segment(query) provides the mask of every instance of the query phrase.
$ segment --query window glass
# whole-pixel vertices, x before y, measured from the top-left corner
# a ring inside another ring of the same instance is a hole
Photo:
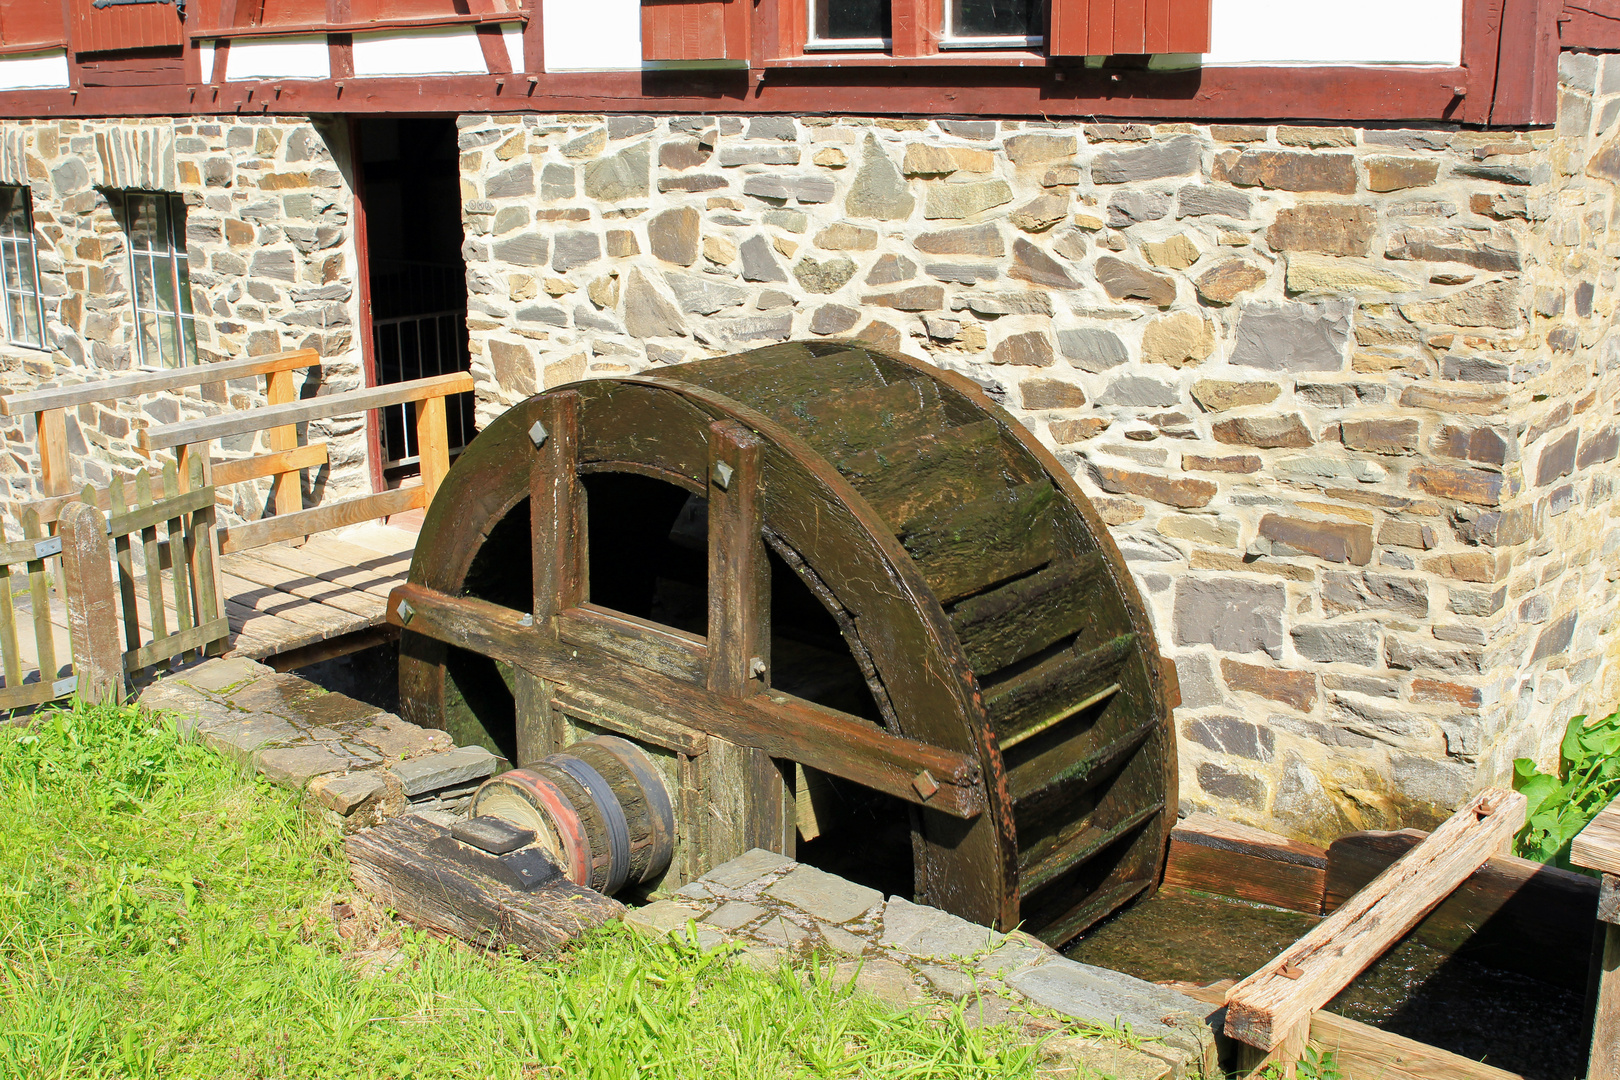
[[[947,0],[947,23],[945,35],[947,42],[971,39],[971,43],[1034,44],[1040,41],[1044,32],[1044,6],[1040,0]]]
[[[195,336],[190,290],[188,258],[184,248],[185,205],[178,195],[139,191],[122,193],[121,198],[130,248],[131,274],[136,321],[136,340],[141,365],[151,367],[174,367],[196,362]]]
[[[14,343],[43,347],[42,302],[38,287],[37,254],[31,216],[31,200],[29,188],[0,187],[0,277],[5,293],[4,313],[6,338]]]
[[[891,11],[889,0],[811,0],[810,46],[846,48],[858,47],[883,48],[890,37]]]

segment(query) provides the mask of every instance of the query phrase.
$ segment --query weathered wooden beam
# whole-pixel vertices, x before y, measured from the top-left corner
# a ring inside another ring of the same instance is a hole
[[[315,397],[285,405],[182,422],[144,430],[139,433],[138,442],[142,450],[156,450],[244,434],[336,416],[351,415],[378,408],[474,390],[472,376],[464,371],[449,374]]]
[[[1474,797],[1425,840],[1333,914],[1258,971],[1236,984],[1227,995],[1226,1034],[1267,1052],[1296,1040],[1307,1029],[1312,1011],[1321,1008],[1491,856],[1501,850],[1523,824],[1526,800],[1522,794],[1489,788]]]
[[[975,758],[894,735],[862,720],[785,695],[767,692],[743,699],[725,698],[698,684],[675,682],[583,644],[558,644],[528,614],[471,598],[453,597],[412,583],[392,591],[386,619],[415,633],[519,666],[555,683],[582,685],[608,698],[630,702],[644,711],[668,715],[691,727],[780,758],[795,761],[958,818],[974,818],[984,809],[976,783],[978,768]],[[927,796],[913,781],[926,771],[937,785]]]
[[[1620,798],[1596,815],[1574,839],[1570,856],[1572,864],[1602,872],[1602,901],[1599,905],[1599,918],[1603,920],[1604,944],[1595,977],[1595,1010],[1587,1080],[1620,1080],[1620,921],[1620,911],[1614,901],[1620,894]]]
[[[244,550],[397,514],[423,506],[426,501],[425,490],[419,485],[412,485],[373,495],[344,500],[283,516],[277,516],[237,526],[219,529],[219,546],[222,553]]]
[[[1494,855],[1411,930],[1411,937],[1450,954],[1462,955],[1495,969],[1513,971],[1584,995],[1592,946],[1591,928],[1599,894],[1599,882],[1589,876],[1506,855]],[[1340,837],[1328,848],[1326,880],[1322,890],[1322,910],[1329,915],[1428,835],[1415,829],[1396,832],[1363,832]]]
[[[281,452],[258,455],[249,458],[216,460],[212,464],[213,482],[216,486],[226,486],[271,475],[321,467],[329,462],[327,444],[313,443]]]
[[[194,365],[168,370],[146,372],[58,387],[50,387],[0,397],[0,415],[15,416],[29,412],[68,408],[83,404],[120,400],[156,392],[319,366],[322,360],[314,349],[302,349],[247,359]]]
[[[528,957],[548,953],[585,932],[623,915],[623,904],[558,877],[530,891],[520,890],[446,853],[455,843],[448,829],[415,815],[403,815],[370,829],[354,833],[344,841],[355,885],[383,907],[390,908],[415,925],[489,948],[514,948]]]
[[[124,689],[122,653],[118,637],[119,617],[112,585],[110,555],[105,520],[97,509],[82,503],[70,503],[64,508],[60,521],[67,614],[79,692],[87,701],[122,700]]]
[[[1163,884],[1207,892],[1317,915],[1321,915],[1328,854],[1320,848],[1198,812],[1178,823],[1172,831]]]
[[[1620,875],[1620,800],[1616,800],[1594,817],[1576,837],[1572,844],[1570,860],[1575,865],[1609,874]]]

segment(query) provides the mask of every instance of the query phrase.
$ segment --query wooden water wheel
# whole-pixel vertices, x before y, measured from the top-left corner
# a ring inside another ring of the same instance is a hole
[[[393,594],[388,617],[403,628],[400,682],[406,717],[488,745],[523,766],[590,734],[616,734],[647,748],[663,768],[675,806],[678,880],[756,846],[771,848],[1002,929],[1020,924],[1057,943],[1156,884],[1175,813],[1174,677],[1159,659],[1144,606],[1098,516],[1058,462],[972,382],[922,363],[843,343],[799,343],[558,388],[530,398],[488,425],[454,464],[427,514],[408,582]]]

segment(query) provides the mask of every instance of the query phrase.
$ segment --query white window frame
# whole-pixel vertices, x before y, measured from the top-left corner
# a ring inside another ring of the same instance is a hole
[[[804,0],[806,17],[805,28],[806,32],[805,51],[868,51],[887,50],[892,48],[892,37],[865,38],[821,38],[817,36],[817,13],[819,6],[828,0]]]
[[[26,186],[6,185],[0,189],[10,193],[11,201],[0,221],[0,289],[4,294],[4,303],[0,303],[6,340],[13,345],[44,349],[45,319],[40,280],[37,244],[33,222],[31,188]],[[19,328],[15,316],[25,308],[31,310],[35,317],[38,340],[30,339],[25,312]],[[21,273],[16,275],[17,286],[13,288],[10,270],[15,264],[19,269],[25,266],[31,271],[32,289],[24,286]],[[10,225],[12,214],[20,209],[24,224],[19,232]]]
[[[122,201],[130,275],[130,298],[135,317],[134,334],[140,366],[151,368],[175,368],[196,364],[195,315],[190,309],[189,262],[182,225],[186,210],[180,195],[168,192],[132,189],[119,192]],[[138,200],[165,200],[164,229],[151,248],[137,248],[134,203]],[[148,342],[142,327],[142,316],[173,322],[177,353],[171,358],[163,347],[161,329],[157,337],[157,356],[148,356]],[[161,307],[156,286],[159,273],[167,276],[175,301],[175,309],[169,312]],[[141,264],[147,263],[154,285],[152,303],[144,304],[140,297]]]
[[[942,35],[938,45],[941,50],[954,49],[1035,48],[1044,46],[1044,35],[1022,36],[964,36],[957,33],[954,24],[954,11],[958,0],[943,0],[943,20]]]

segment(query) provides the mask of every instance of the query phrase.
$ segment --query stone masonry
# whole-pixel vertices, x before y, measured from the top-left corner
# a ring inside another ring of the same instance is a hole
[[[1611,523],[1620,428],[1614,220],[1620,169],[1620,57],[1564,53],[1558,126],[1550,130],[1043,122],[993,119],[603,115],[464,116],[458,119],[471,346],[480,424],[537,389],[798,338],[854,337],[924,358],[980,382],[1059,456],[1111,524],[1179,672],[1182,798],[1226,816],[1322,841],[1347,829],[1432,823],[1481,784],[1505,782],[1518,755],[1549,761],[1568,716],[1611,710],[1620,691],[1613,618],[1620,536]],[[200,352],[218,358],[313,344],[327,359],[321,391],[359,381],[349,153],[339,127],[287,118],[0,123],[0,181],[31,185],[53,349],[0,348],[0,381],[11,388],[117,370],[130,364],[127,254],[102,188],[174,189],[185,196]],[[126,437],[134,427],[256,402],[257,387],[238,386],[221,402],[175,396],[72,417],[77,466],[91,482],[137,464]],[[309,498],[365,489],[363,430],[346,420],[330,427],[334,465]],[[0,462],[14,498],[34,492],[26,422],[11,422]],[[263,489],[242,493],[235,509],[255,514]]]
[[[471,343],[481,423],[533,392],[591,375],[631,372],[794,338],[851,336],[929,360],[980,382],[1059,455],[1111,524],[1179,672],[1182,797],[1230,817],[1325,841],[1349,829],[1432,824],[1481,784],[1506,782],[1514,756],[1548,758],[1569,715],[1613,708],[1620,677],[1612,625],[1620,534],[1612,525],[1620,359],[1610,219],[1620,211],[1620,58],[1566,53],[1559,127],[1531,131],[815,117],[463,116],[460,121]]]
[[[321,354],[323,367],[303,382],[303,397],[361,386],[361,362],[353,331],[357,321],[352,188],[339,162],[348,162],[341,126],[328,130],[306,120],[278,118],[120,120],[46,120],[0,123],[0,182],[30,188],[46,316],[46,349],[0,344],[0,388],[14,390],[106,377],[137,365],[127,236],[105,193],[113,189],[178,192],[187,205],[186,234],[199,360],[233,359],[310,346]],[[134,433],[144,427],[264,404],[262,379],[70,410],[66,422],[76,481],[100,485],[149,463],[135,451]],[[361,417],[310,424],[309,439],[329,441],[330,466],[306,475],[306,503],[370,490]],[[1,420],[5,444],[0,463],[10,501],[39,497],[31,417]],[[236,485],[225,508],[246,519],[261,516],[269,483]],[[217,457],[253,453],[253,437],[239,437],[216,447]]]

